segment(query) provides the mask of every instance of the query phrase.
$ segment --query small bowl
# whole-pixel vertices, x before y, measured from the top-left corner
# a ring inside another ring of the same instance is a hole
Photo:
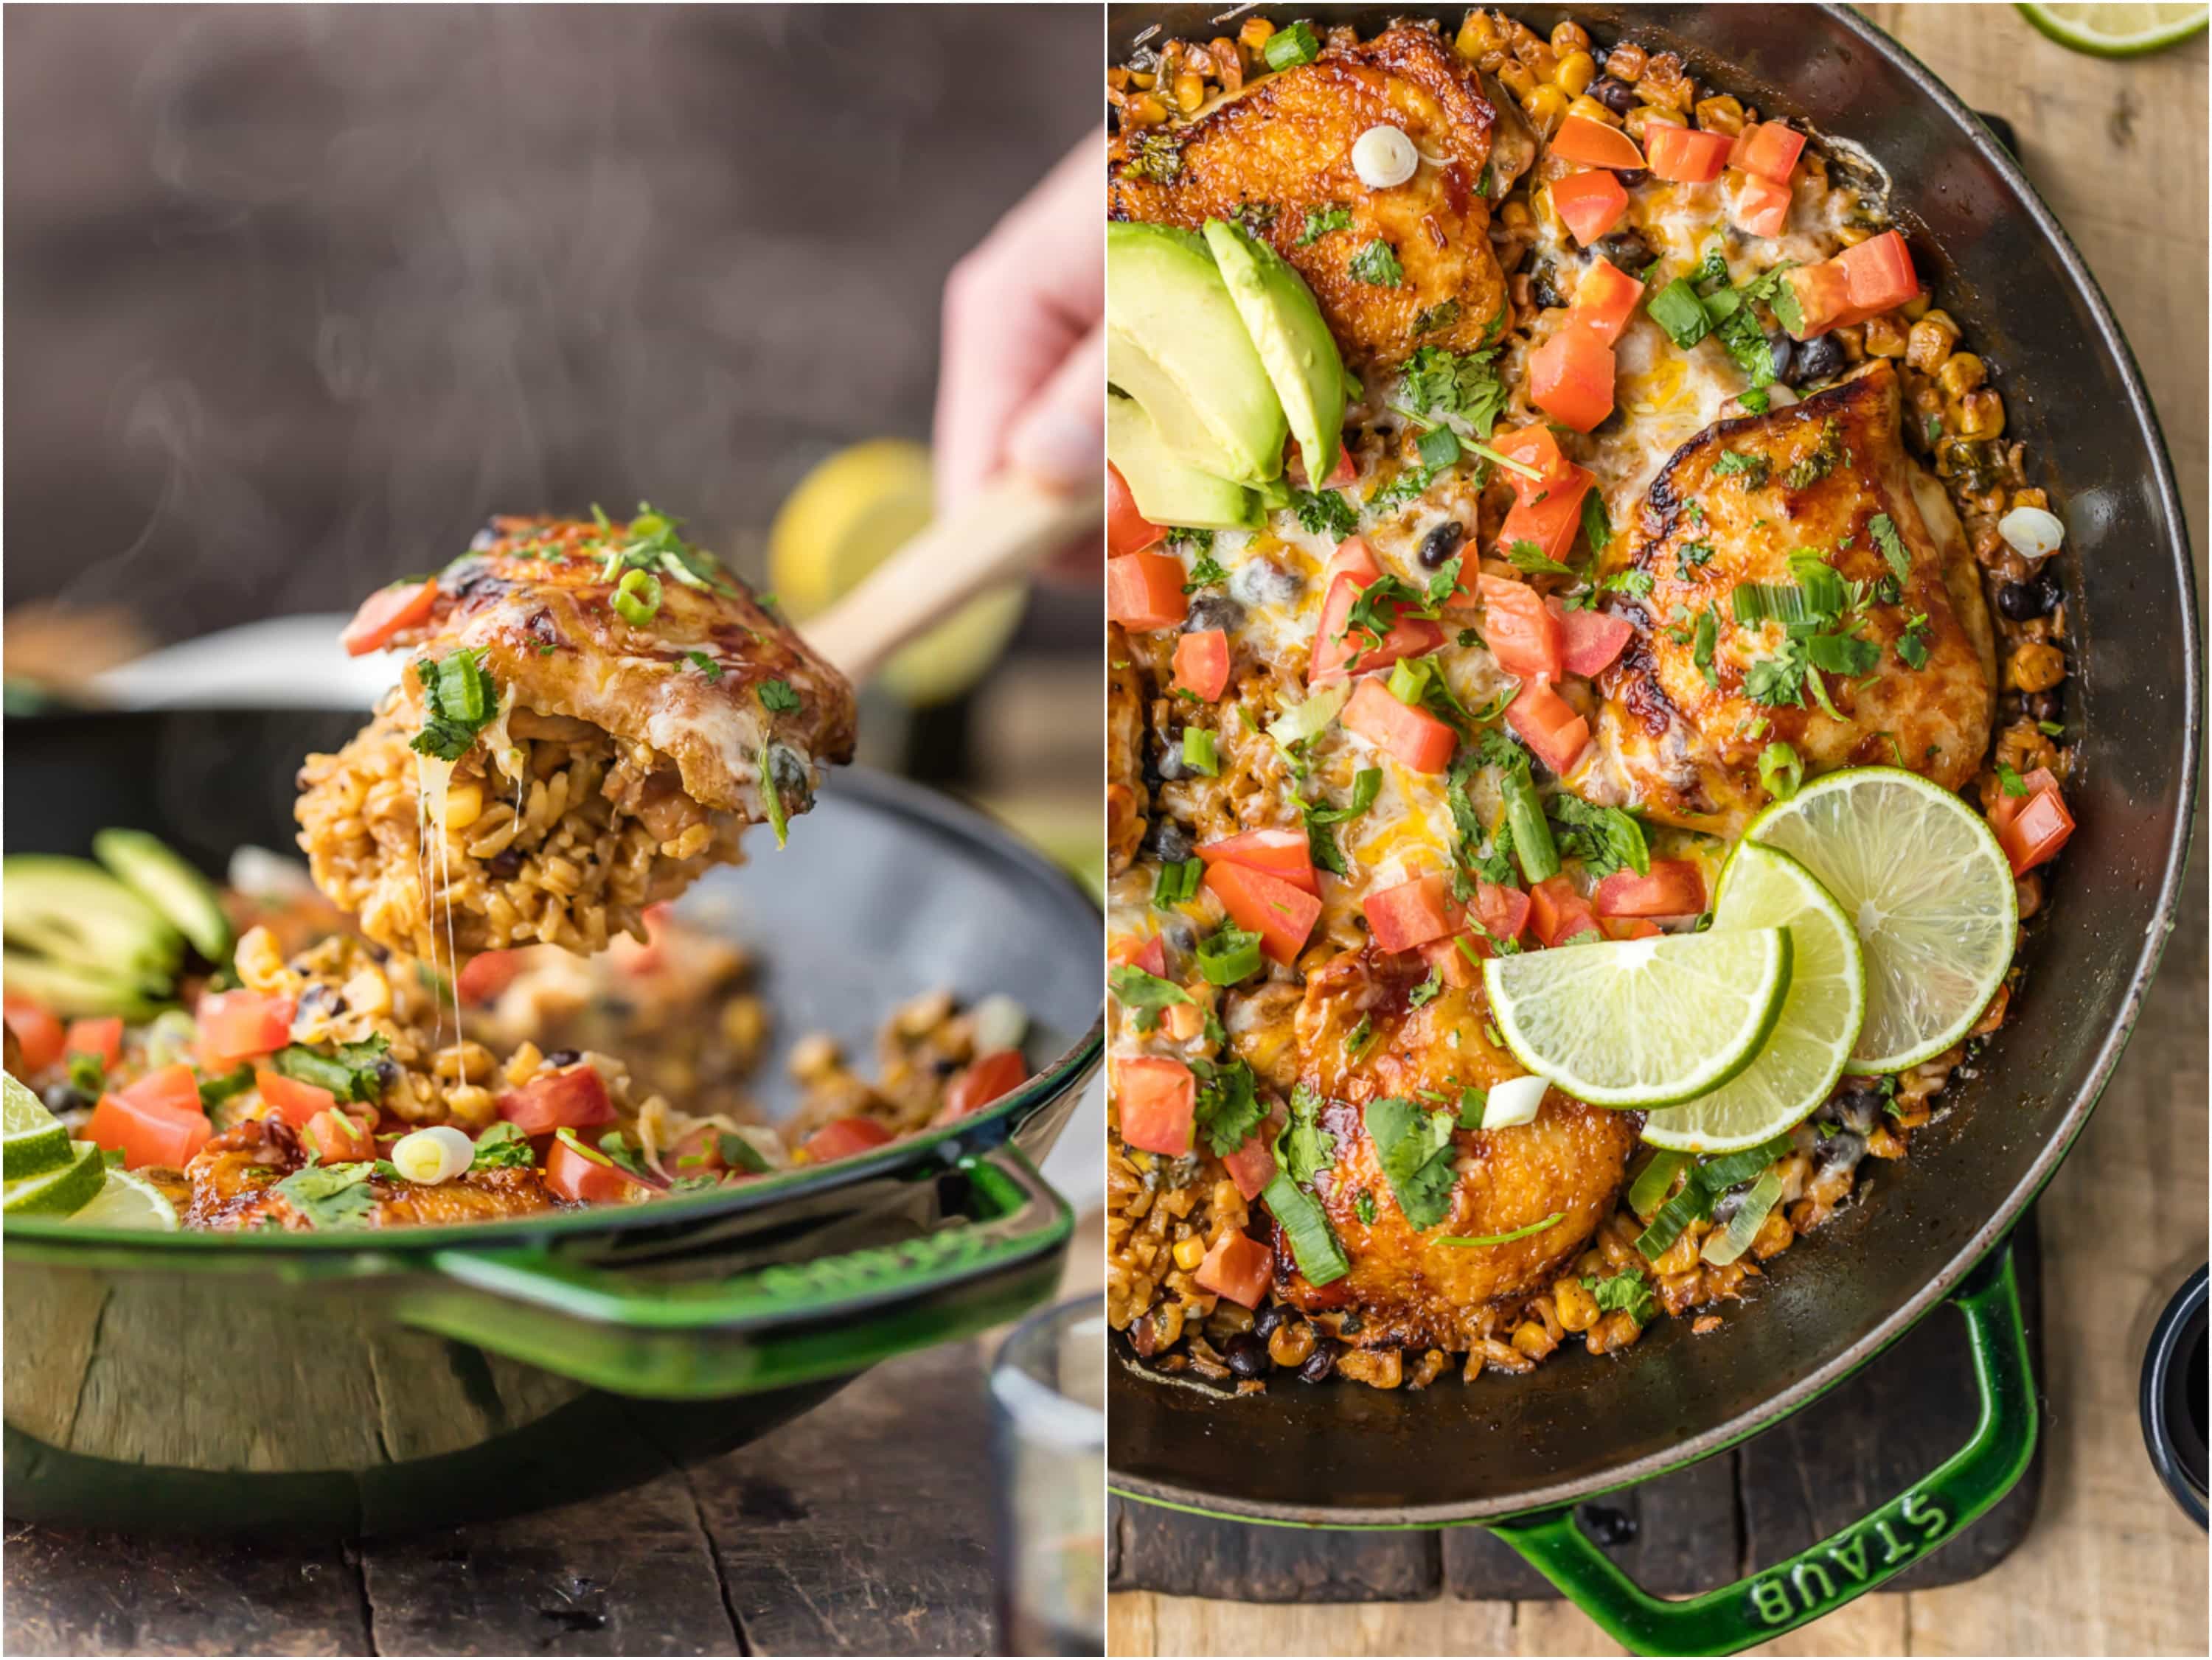
[[[2142,1373],[2140,1413],[2147,1449],[2154,1469],[2185,1513],[2201,1528],[2207,1526],[2207,1269],[2201,1267],[2178,1291],[2165,1309],[2152,1336]]]

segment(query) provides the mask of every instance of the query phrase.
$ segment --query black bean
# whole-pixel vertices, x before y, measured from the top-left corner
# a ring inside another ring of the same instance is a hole
[[[1553,309],[1565,307],[1570,303],[1568,297],[1559,286],[1555,267],[1548,261],[1537,267],[1532,276],[1531,294],[1535,304],[1541,309]]]
[[[1259,1312],[1255,1318],[1255,1329],[1260,1337],[1265,1339],[1271,1337],[1276,1330],[1292,1318],[1291,1311],[1282,1305],[1271,1303]]]
[[[522,867],[522,857],[520,851],[510,845],[493,855],[485,862],[488,873],[498,880],[510,880],[519,875]]]
[[[572,1049],[562,1049],[547,1054],[543,1057],[548,1065],[559,1068],[574,1064],[581,1059],[580,1052]]]
[[[1615,1548],[1629,1544],[1638,1537],[1638,1526],[1635,1518],[1610,1506],[1590,1504],[1583,1507],[1583,1520],[1591,1538],[1601,1547]]]
[[[2042,600],[2043,609],[2046,613],[2055,609],[2063,599],[2063,589],[2055,575],[2046,569],[2037,577],[2035,584]]]
[[[1778,330],[1768,339],[1774,378],[1786,385],[1790,384],[1790,373],[1794,355],[1793,342],[1786,332]]]
[[[1861,1136],[1846,1131],[1838,1131],[1834,1134],[1818,1138],[1812,1151],[1813,1164],[1817,1170],[1825,1171],[1839,1165],[1848,1168],[1855,1166],[1864,1154],[1866,1143]]]
[[[1194,857],[1195,850],[1194,836],[1191,831],[1179,821],[1170,818],[1164,818],[1154,824],[1146,839],[1146,849],[1164,862],[1179,863]]]
[[[1190,603],[1182,627],[1184,632],[1198,632],[1216,628],[1233,633],[1242,627],[1245,618],[1244,607],[1233,599],[1218,596],[1206,595],[1195,598]]]
[[[1336,1360],[1334,1347],[1325,1339],[1317,1339],[1315,1349],[1299,1369],[1298,1376],[1308,1384],[1318,1384],[1328,1378],[1334,1372]]]
[[[2017,622],[2026,622],[2043,615],[2045,606],[2039,583],[2013,581],[2003,585],[1997,596],[1998,608],[2006,619]]]
[[[2026,713],[2039,722],[2057,723],[2063,718],[2063,700],[2061,689],[2055,688],[2049,690],[2029,694],[2026,700]]]
[[[1193,776],[1193,769],[1184,761],[1182,730],[1177,729],[1165,734],[1157,749],[1156,768],[1159,778],[1167,782],[1179,781]]]
[[[1601,239],[1595,246],[1595,252],[1631,275],[1639,274],[1652,263],[1655,256],[1650,245],[1638,231],[1630,229],[1617,232]]]
[[[1848,1084],[1821,1107],[1818,1118],[1856,1136],[1863,1136],[1869,1134],[1881,1116],[1885,1098],[1881,1090],[1870,1084]]]
[[[58,1115],[91,1106],[94,1104],[91,1096],[67,1083],[57,1083],[47,1087],[43,1094],[43,1101],[48,1111]]]
[[[1446,520],[1434,526],[1425,535],[1419,547],[1418,557],[1422,566],[1430,570],[1438,570],[1459,548],[1465,537],[1465,528],[1459,520]]]
[[[1231,1370],[1238,1377],[1248,1379],[1263,1377],[1271,1366],[1271,1360],[1265,1342],[1251,1331],[1232,1335],[1223,1346],[1224,1356]]]
[[[380,1087],[387,1088],[397,1082],[400,1076],[400,1069],[398,1063],[386,1055],[376,1061],[374,1070]]]
[[[933,1070],[939,1079],[945,1078],[961,1069],[961,1063],[948,1056],[939,1056],[932,1063]]]
[[[1790,371],[1783,379],[1794,388],[1823,381],[1841,372],[1845,364],[1843,348],[1832,333],[1823,333],[1797,344],[1791,356]]]
[[[1611,76],[1607,76],[1595,82],[1589,89],[1589,94],[1613,113],[1624,118],[1636,107],[1638,100],[1632,84]]]
[[[1626,189],[1633,189],[1647,181],[1650,176],[1648,171],[1644,169],[1615,169],[1614,173],[1617,181]]]
[[[1303,578],[1265,558],[1247,559],[1232,574],[1228,585],[1231,597],[1247,605],[1286,605],[1296,600],[1305,588]]]

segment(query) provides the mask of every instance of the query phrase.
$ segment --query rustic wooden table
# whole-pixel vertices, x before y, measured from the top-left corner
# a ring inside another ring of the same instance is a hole
[[[2208,1589],[2205,1536],[2185,1520],[2160,1487],[2143,1453],[2135,1411],[2138,1366],[2157,1306],[2207,1255],[2206,888],[2201,826],[2189,900],[2124,1064],[2082,1140],[2040,1203],[2045,1457],[2039,1509],[2023,1543],[1986,1576],[1952,1586],[1868,1596],[1815,1626],[1753,1652],[1787,1655],[2204,1653]],[[1917,5],[1864,7],[1976,108],[2010,118],[2028,172],[2094,270],[2139,355],[2180,478],[2203,580],[2207,512],[2207,51],[2203,39],[2148,59],[2112,64],[2068,53],[2034,33],[2009,5]],[[1580,1612],[1563,1602],[1432,1599],[1328,1606],[1234,1602],[1129,1590],[1111,1599],[1108,1645],[1114,1655],[1567,1655],[1620,1651]]]

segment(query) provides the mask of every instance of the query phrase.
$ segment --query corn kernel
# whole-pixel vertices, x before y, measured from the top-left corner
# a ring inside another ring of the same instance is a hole
[[[1650,60],[1644,48],[1624,42],[1614,46],[1609,53],[1607,69],[1608,76],[1632,84],[1642,77]]]
[[[1204,100],[1205,90],[1202,77],[1194,70],[1183,70],[1176,76],[1174,85],[1175,97],[1179,106],[1185,112],[1194,112]]]
[[[1867,353],[1875,357],[1900,358],[1905,354],[1907,345],[1907,333],[1900,319],[1890,313],[1883,313],[1867,320],[1864,328],[1864,343]]]
[[[2060,648],[2043,642],[2029,642],[2014,647],[2007,660],[2005,682],[2010,689],[2027,694],[2046,691],[2058,685],[2065,676],[2065,659]]]
[[[1522,101],[1532,124],[1547,137],[1555,130],[1566,112],[1567,97],[1558,87],[1547,83],[1535,88]]]
[[[1951,356],[1960,336],[1956,325],[1947,313],[1938,311],[1928,312],[1912,325],[1908,336],[1907,363],[1925,373],[1936,373]]]
[[[1569,115],[1617,127],[1620,119],[1611,110],[1587,94],[1574,98],[1567,108]]]
[[[1720,95],[1697,101],[1694,109],[1697,123],[1701,129],[1733,136],[1741,134],[1744,124],[1744,112],[1741,102],[1732,95]]]
[[[1247,51],[1258,54],[1275,32],[1274,25],[1265,17],[1253,16],[1245,20],[1240,28],[1237,39]]]
[[[1455,48],[1460,56],[1471,61],[1480,58],[1486,52],[1498,49],[1501,43],[1495,28],[1486,15],[1479,11],[1469,11],[1455,40]]]
[[[1497,72],[1499,82],[1519,100],[1524,103],[1537,84],[1536,78],[1524,64],[1516,60],[1510,60],[1501,65]]]
[[[1567,52],[1560,60],[1555,76],[1555,82],[1570,98],[1577,97],[1586,92],[1595,78],[1595,64],[1591,54],[1586,51],[1577,50]]]
[[[1948,397],[1958,400],[1981,386],[1985,379],[1985,367],[1978,356],[1970,352],[1953,352],[1942,364],[1936,375],[1937,382]]]
[[[447,792],[445,806],[445,823],[447,829],[456,831],[465,829],[475,822],[481,815],[483,803],[482,788],[473,785],[453,785]]]
[[[1579,51],[1587,55],[1591,39],[1583,26],[1571,21],[1563,21],[1553,27],[1549,37],[1551,46],[1563,55]]]
[[[1203,1262],[1206,1253],[1206,1246],[1202,1240],[1195,1237],[1187,1237],[1175,1244],[1172,1254],[1176,1265],[1186,1272],[1194,1271]]]
[[[2004,429],[2005,417],[2002,397],[1993,390],[1983,388],[1969,393],[1960,401],[1958,427],[1961,436],[1973,440],[1985,440],[2001,436]]]
[[[1146,92],[1132,98],[1123,108],[1123,118],[1132,126],[1147,126],[1159,124],[1166,119],[1167,111],[1164,102],[1154,94]]]

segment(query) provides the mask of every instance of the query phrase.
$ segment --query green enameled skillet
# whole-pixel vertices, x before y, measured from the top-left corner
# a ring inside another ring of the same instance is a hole
[[[1050,1293],[1071,1234],[1071,1210],[1036,1174],[1101,1052],[1097,912],[1067,879],[982,816],[898,781],[855,772],[838,776],[783,851],[709,877],[683,903],[695,915],[718,915],[758,951],[779,1041],[826,1029],[862,1056],[898,1001],[939,985],[969,997],[1007,991],[1031,1013],[1030,1082],[958,1125],[849,1160],[679,1200],[469,1227],[331,1234],[96,1233],[61,1222],[11,1222],[5,1230],[5,1501],[10,1516],[111,1526],[356,1534],[449,1524],[607,1492],[740,1445],[817,1403],[875,1360],[996,1324]],[[198,710],[157,714],[34,716],[7,724],[5,846],[77,852],[107,823],[151,828],[213,871],[241,844],[289,846],[291,779],[303,754],[341,742],[357,718],[282,712]]]
[[[1858,149],[1888,179],[1917,265],[1991,369],[2033,471],[2051,484],[2069,533],[2055,567],[2068,595],[2067,728],[2080,747],[2069,791],[2080,823],[2026,944],[2027,980],[2006,1026],[1904,1162],[1868,1170],[1860,1197],[1829,1225],[1775,1262],[1754,1302],[1704,1338],[1670,1319],[1619,1356],[1565,1352],[1530,1375],[1443,1383],[1419,1392],[1274,1384],[1261,1396],[1223,1401],[1115,1367],[1109,1385],[1109,1481],[1125,1496],[1228,1517],[1291,1525],[1419,1527],[1477,1522],[1495,1528],[1620,1642],[1642,1652],[1729,1652],[1808,1621],[1881,1582],[1974,1520],[2015,1481],[2033,1452],[2038,1417],[2005,1239],[2082,1128],[2114,1066],[2175,916],[2196,786],[2202,704],[2197,606],[2184,518],[2160,433],[2128,348],[2082,260],[2008,152],[1923,66],[1854,12],[1809,6],[1509,6],[1540,33],[1571,15],[1599,39],[1682,51],[1701,79]],[[1796,1558],[1687,1602],[1664,1602],[1637,1589],[1573,1523],[1575,1504],[1723,1450],[1809,1403],[1945,1303],[1961,1314],[1984,1395],[1981,1427],[1957,1458],[1852,1528]],[[1222,33],[1210,7],[1109,5],[1109,54],[1118,63],[1154,25],[1165,39]],[[1455,31],[1465,8],[1260,8],[1279,23],[1318,13],[1371,30],[1399,15],[1431,15]]]

